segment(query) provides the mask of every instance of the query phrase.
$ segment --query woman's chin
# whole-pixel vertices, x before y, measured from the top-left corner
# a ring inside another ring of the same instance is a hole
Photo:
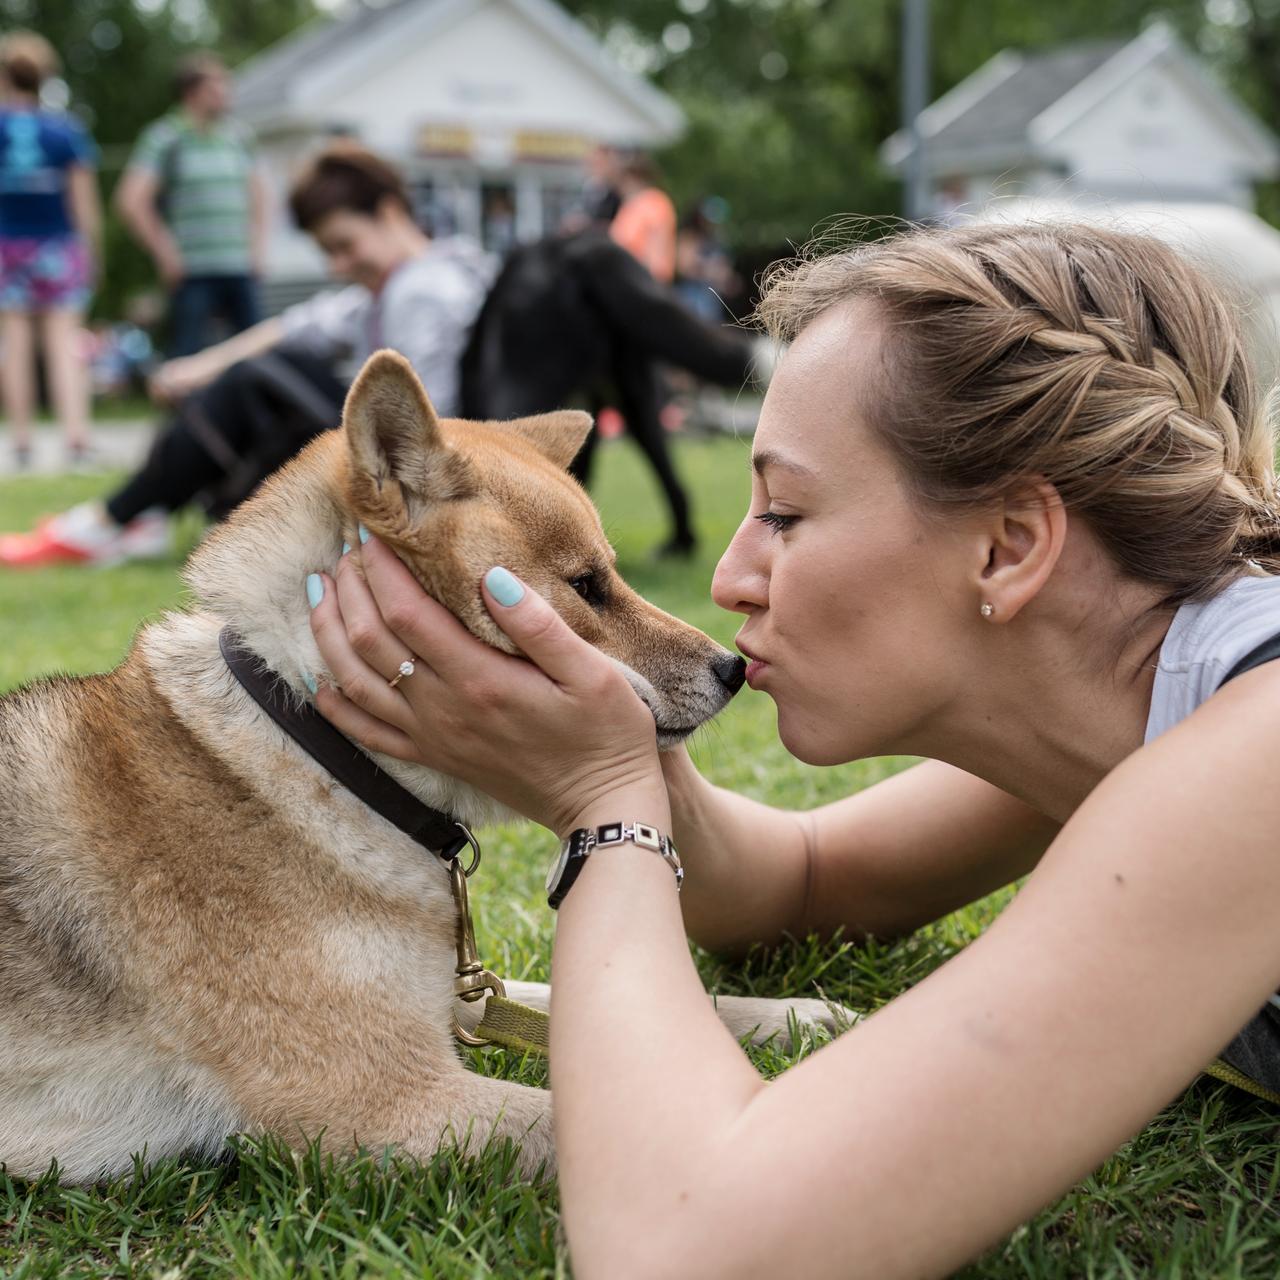
[[[846,762],[850,758],[839,749],[838,744],[824,739],[819,729],[793,724],[779,710],[778,735],[782,744],[791,755],[802,763],[813,766],[829,766]]]

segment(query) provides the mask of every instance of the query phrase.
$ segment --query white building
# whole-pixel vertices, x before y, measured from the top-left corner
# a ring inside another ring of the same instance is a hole
[[[1003,51],[923,111],[919,119],[924,165],[936,211],[945,217],[958,207],[976,212],[994,200],[1012,197],[1099,198],[1111,201],[1224,202],[1252,210],[1254,183],[1280,173],[1280,142],[1184,48],[1169,27],[1157,22],[1132,41],[1091,43],[1038,52]],[[881,157],[900,173],[914,150],[910,135],[900,131],[885,142]]]
[[[673,140],[683,128],[683,114],[669,98],[616,63],[590,33],[551,0],[392,0],[376,5],[365,0],[274,45],[242,66],[236,77],[236,114],[257,133],[262,157],[281,209],[290,178],[308,152],[334,133],[354,136],[403,167],[420,213],[439,231],[464,231],[497,250],[553,229],[581,192],[584,156],[597,143],[651,147]],[[273,231],[267,292],[275,305],[312,288],[323,269],[313,246],[290,228],[282,212]]]

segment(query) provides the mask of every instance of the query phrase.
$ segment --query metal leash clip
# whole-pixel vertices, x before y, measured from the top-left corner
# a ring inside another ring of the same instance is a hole
[[[483,967],[478,956],[468,898],[467,879],[480,865],[481,851],[477,841],[470,831],[458,823],[474,853],[470,866],[464,869],[460,856],[450,859],[449,866],[451,892],[457,910],[456,933],[456,948],[457,962],[455,970],[454,992],[457,999],[471,1004],[487,995],[505,997],[505,987],[500,978]],[[490,1041],[472,1034],[460,1024],[455,1010],[454,1019],[454,1035],[463,1045],[478,1047],[488,1045]]]

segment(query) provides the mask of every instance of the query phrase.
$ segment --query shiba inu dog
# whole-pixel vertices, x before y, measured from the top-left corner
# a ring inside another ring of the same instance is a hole
[[[408,362],[387,351],[372,357],[348,397],[343,430],[323,435],[205,540],[186,569],[194,606],[143,627],[123,664],[104,676],[43,681],[0,699],[0,1161],[14,1177],[38,1176],[56,1159],[64,1181],[87,1181],[129,1170],[132,1154],[214,1156],[230,1133],[274,1131],[290,1140],[321,1135],[331,1149],[392,1144],[423,1157],[457,1135],[511,1135],[528,1170],[552,1162],[548,1093],[466,1071],[452,1041],[455,909],[446,866],[337,782],[252,699],[221,657],[218,635],[228,624],[292,703],[306,703],[306,675],[322,673],[301,584],[309,571],[331,569],[361,522],[397,551],[424,586],[485,641],[510,648],[484,608],[478,583],[490,564],[512,564],[585,637],[621,664],[652,711],[661,742],[675,743],[721,709],[741,682],[741,662],[701,633],[642,600],[619,579],[594,506],[565,470],[590,427],[588,415],[566,411],[502,424],[438,421]],[[450,778],[388,759],[378,763],[413,796],[473,827],[511,816],[485,796]],[[734,1031],[784,1029],[788,1008],[779,1002],[722,1002]],[[802,1014],[824,1013],[818,1001],[798,1001]]]

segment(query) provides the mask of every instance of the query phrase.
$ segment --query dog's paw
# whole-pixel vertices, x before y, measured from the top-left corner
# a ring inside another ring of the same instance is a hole
[[[796,1047],[792,1027],[801,1035],[818,1031],[834,1037],[854,1024],[860,1015],[836,1003],[813,998],[775,999],[748,997],[719,996],[715,998],[716,1011],[736,1039],[748,1038],[752,1045],[761,1045],[771,1040],[781,1048],[789,1050]]]

